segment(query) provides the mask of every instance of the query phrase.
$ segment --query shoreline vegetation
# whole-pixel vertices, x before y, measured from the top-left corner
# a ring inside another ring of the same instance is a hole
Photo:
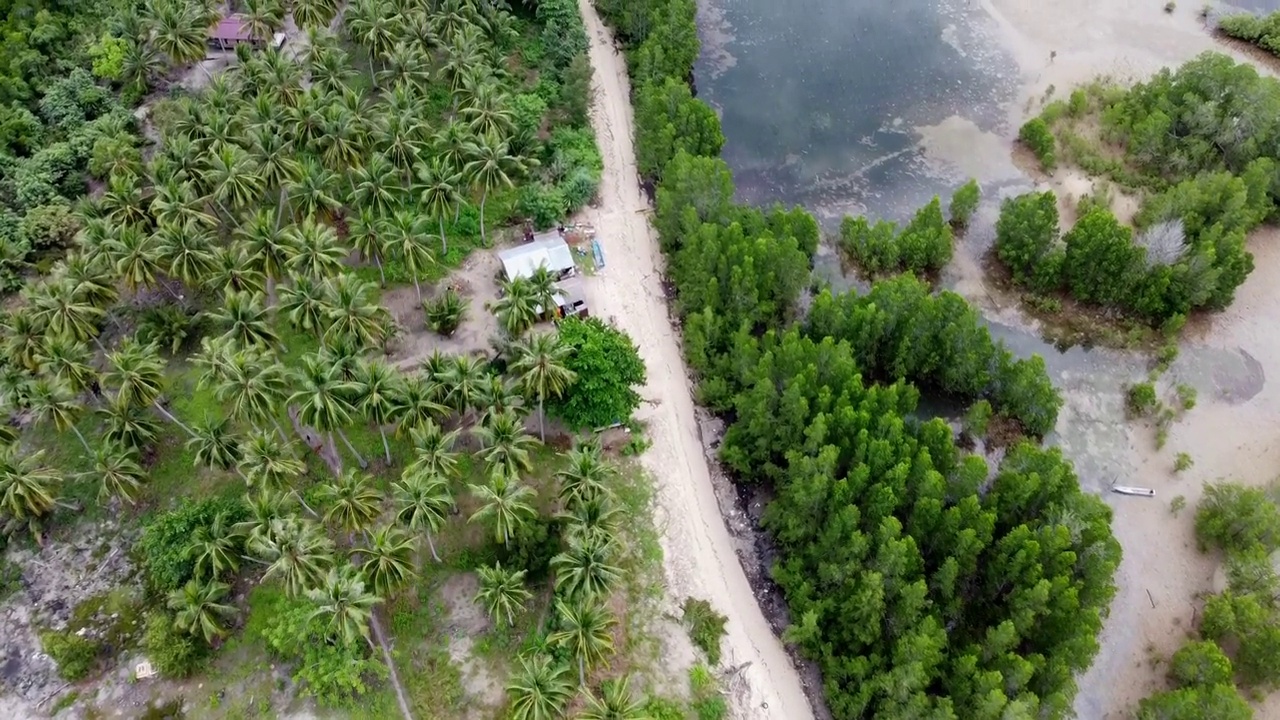
[[[1253,268],[1253,256],[1244,248],[1247,234],[1276,218],[1280,185],[1275,144],[1280,132],[1260,105],[1280,108],[1280,83],[1218,53],[1206,53],[1174,70],[1166,70],[1128,89],[1099,81],[1072,91],[1068,99],[1053,100],[1023,126],[1018,137],[1048,172],[1068,164],[1095,179],[1094,193],[1076,199],[1074,227],[1059,230],[1057,201],[1051,192],[1026,194],[1002,204],[994,252],[1015,286],[1026,292],[1029,306],[1052,321],[1055,314],[1071,315],[1082,306],[1091,318],[1107,317],[1128,325],[1127,332],[1095,332],[1095,339],[1129,345],[1151,341],[1156,333],[1172,341],[1192,314],[1224,310]],[[1114,215],[1107,182],[1139,197],[1140,204],[1130,226]],[[1249,118],[1250,128],[1239,127],[1239,118]]]
[[[826,703],[835,717],[998,717],[1005,713],[1061,716],[1070,712],[1075,673],[1089,665],[1110,596],[1120,549],[1110,532],[1110,511],[1098,498],[1081,493],[1068,460],[1025,439],[1012,445],[993,477],[983,459],[958,450],[951,428],[938,420],[914,420],[919,385],[982,399],[973,426],[986,425],[998,395],[1008,393],[1002,412],[1032,438],[1053,429],[1061,399],[1048,381],[1041,358],[1014,361],[990,337],[963,298],[947,292],[933,300],[924,285],[906,275],[874,285],[876,301],[822,292],[805,322],[798,307],[818,240],[817,223],[803,209],[753,209],[734,204],[732,175],[717,155],[720,134],[701,122],[682,134],[669,125],[671,118],[707,118],[699,100],[682,92],[670,114],[637,113],[637,155],[653,158],[654,222],[667,257],[686,354],[702,403],[730,418],[720,455],[740,482],[768,482],[778,494],[764,514],[781,553],[772,573],[786,595],[794,623],[783,638],[819,663],[824,673]],[[601,1],[597,5],[625,43],[636,98],[688,79],[697,50],[693,3],[688,0]],[[655,138],[684,138],[682,147],[656,144]]]
[[[644,450],[643,427],[595,436],[578,430],[631,418],[646,376],[634,340],[598,318],[544,323],[554,288],[546,272],[505,282],[491,305],[470,307],[447,276],[517,226],[552,227],[596,197],[603,165],[588,118],[592,74],[585,28],[575,0],[545,0],[506,7],[460,0],[415,3],[398,0],[243,0],[233,4],[261,49],[242,44],[213,72],[204,67],[212,8],[197,0],[120,0],[96,15],[8,16],[48,58],[10,56],[0,154],[4,279],[18,293],[0,319],[0,394],[6,419],[0,454],[0,602],[36,602],[10,630],[25,680],[13,713],[76,706],[87,715],[143,706],[160,715],[186,707],[203,717],[265,717],[315,706],[354,716],[422,718],[481,712],[531,720],[572,712],[579,717],[723,718],[728,710],[718,681],[691,650],[691,667],[667,667],[658,653],[672,622],[656,612],[663,591],[651,479],[625,456]],[[432,336],[431,348],[492,311],[496,336],[455,351],[406,354],[405,336]],[[707,607],[689,622],[705,655],[715,655],[724,626]],[[127,671],[145,657],[163,681],[142,683]],[[56,562],[92,555],[90,582]],[[282,49],[264,41],[284,30],[292,33]],[[125,107],[146,98],[145,120]]]

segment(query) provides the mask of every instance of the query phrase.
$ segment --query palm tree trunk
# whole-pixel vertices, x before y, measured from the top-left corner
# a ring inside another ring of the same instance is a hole
[[[198,437],[191,428],[183,423],[161,405],[158,401],[154,401],[153,405],[164,417],[178,426],[188,434],[192,438],[196,438]]]
[[[370,623],[373,634],[380,648],[389,671],[389,678],[394,688],[399,706],[405,720],[413,720],[405,695],[403,688],[398,677],[395,663],[385,639],[376,609],[370,615]]]
[[[93,452],[82,433],[74,424],[69,425],[88,454],[92,457]]]
[[[289,439],[282,427],[277,418],[272,417],[272,422],[280,437],[283,443],[288,445]]]
[[[386,287],[386,280],[383,265],[379,256],[375,255],[373,259],[379,271],[380,277],[380,285],[384,290]]]
[[[384,448],[384,454],[387,466],[390,466],[392,462],[387,438],[385,430],[382,426],[379,426],[379,430]]]
[[[354,454],[361,469],[365,469],[368,467],[368,463],[365,459],[354,446],[349,439],[340,428],[336,432],[342,440],[347,448]]]
[[[489,247],[489,243],[485,232],[484,215],[485,204],[487,200],[487,187],[482,193],[479,216],[479,225],[482,237],[482,243],[485,247]]]
[[[286,200],[286,192],[283,183],[279,191],[279,195],[277,211],[277,218],[275,227],[275,231],[279,232],[283,218]]]
[[[413,273],[413,277],[419,305],[421,305],[422,301],[423,300],[417,272],[416,273],[416,269]]]
[[[266,283],[267,305],[267,310],[274,310],[276,302],[276,282],[273,276],[268,273],[265,279]]]
[[[578,660],[579,668],[580,684],[580,688],[585,687],[585,664],[583,656],[579,656]]]
[[[439,219],[439,226],[442,243],[442,257],[448,253],[447,245],[447,239],[444,228],[444,219],[442,215]]]
[[[541,442],[545,445],[545,420],[544,397],[540,395],[539,400],[540,437]]]
[[[429,547],[434,560],[438,563],[442,562],[435,548],[432,536],[429,532],[426,535]]]

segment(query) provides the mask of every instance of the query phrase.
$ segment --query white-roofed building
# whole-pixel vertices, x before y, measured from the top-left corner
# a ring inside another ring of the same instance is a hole
[[[538,267],[545,267],[557,280],[575,274],[576,267],[571,250],[565,240],[557,233],[546,233],[539,235],[535,235],[533,240],[518,246],[502,250],[498,254],[503,266],[505,275],[509,279],[531,276]]]

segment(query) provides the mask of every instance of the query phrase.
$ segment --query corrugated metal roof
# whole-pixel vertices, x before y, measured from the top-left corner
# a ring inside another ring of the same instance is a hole
[[[233,15],[219,21],[209,32],[210,38],[221,41],[248,41],[252,39],[248,26],[243,17],[238,15]]]
[[[503,264],[505,273],[509,279],[531,276],[538,267],[545,267],[554,274],[562,273],[575,267],[572,252],[562,237],[552,236],[537,236],[533,241],[511,248],[499,251],[498,255]]]

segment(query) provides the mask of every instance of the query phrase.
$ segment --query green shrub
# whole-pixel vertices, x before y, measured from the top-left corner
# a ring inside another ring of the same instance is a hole
[[[316,614],[317,604],[305,598],[288,598],[277,592],[258,597],[261,602],[254,604],[252,598],[249,625],[259,634],[276,657],[294,665],[293,679],[303,685],[302,694],[315,697],[319,704],[326,707],[353,708],[360,697],[370,691],[371,681],[386,677],[386,667],[369,656],[369,645],[359,641],[350,645],[329,640],[327,629],[327,620]]]
[[[1198,541],[1202,549],[1220,547],[1230,552],[1247,552],[1259,547],[1269,553],[1280,547],[1280,509],[1263,489],[1244,486],[1238,483],[1208,484],[1196,512],[1195,527]]]
[[[1019,131],[1019,139],[1039,160],[1043,169],[1050,172],[1056,167],[1055,146],[1055,140],[1046,122],[1041,117],[1036,117],[1025,123]]]
[[[980,187],[975,179],[971,179],[955,191],[949,206],[950,223],[954,226],[961,228],[966,227],[978,207],[980,200]]]
[[[1189,411],[1195,407],[1197,399],[1197,391],[1194,387],[1184,383],[1179,383],[1175,388],[1181,407],[1183,411]]]
[[[727,617],[717,612],[708,601],[689,597],[685,601],[682,607],[683,612],[682,619],[690,635],[692,642],[706,654],[708,660],[713,666],[719,664],[721,655],[721,643],[726,631]]]
[[[532,221],[536,228],[543,229],[551,227],[562,221],[568,211],[568,202],[563,191],[558,187],[539,182],[521,187],[517,206],[520,214]]]
[[[1088,96],[1083,89],[1077,89],[1070,93],[1067,113],[1074,118],[1080,118],[1088,112]]]
[[[145,572],[149,587],[157,594],[166,594],[183,586],[194,574],[194,561],[188,551],[192,538],[198,529],[210,526],[219,512],[227,512],[230,524],[246,519],[246,508],[238,498],[211,498],[198,501],[185,500],[175,509],[153,517],[147,524],[134,549]]]
[[[58,667],[59,673],[65,680],[76,681],[85,678],[96,668],[98,659],[103,649],[101,645],[97,642],[68,631],[44,630],[39,635],[43,651],[52,658]]]
[[[146,630],[143,640],[143,647],[148,658],[154,666],[163,676],[171,678],[184,678],[189,676],[202,666],[208,654],[208,646],[202,642],[194,642],[191,636],[175,628],[173,617],[162,611],[158,611],[148,616]]]
[[[1191,686],[1207,686],[1219,684],[1229,684],[1232,680],[1233,673],[1231,661],[1214,642],[1207,641],[1188,642],[1171,657],[1169,673],[1171,677],[1180,687]]]
[[[974,403],[967,412],[964,419],[964,429],[972,436],[976,438],[986,437],[988,427],[994,413],[989,401],[983,399]]]
[[[1127,391],[1127,410],[1131,417],[1147,417],[1157,410],[1159,403],[1154,384],[1150,382],[1132,384]]]
[[[21,589],[21,568],[4,556],[4,548],[0,544],[0,603]]]
[[[1193,466],[1194,462],[1191,456],[1185,452],[1179,452],[1175,458],[1174,468],[1175,472],[1182,472],[1188,470]]]
[[[683,706],[676,701],[660,697],[651,697],[643,705],[643,716],[652,720],[687,720],[687,715]]]

